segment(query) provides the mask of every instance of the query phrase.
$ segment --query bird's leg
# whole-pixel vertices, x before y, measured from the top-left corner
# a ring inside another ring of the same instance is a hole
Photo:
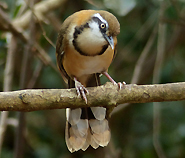
[[[74,76],[75,86],[77,93],[77,94],[79,98],[80,94],[85,101],[87,105],[87,100],[85,92],[86,93],[88,94],[89,93],[87,89],[78,81],[76,77],[75,78]]]
[[[106,72],[102,72],[102,74],[106,76],[114,85],[118,85],[119,90],[123,87],[121,86],[127,84],[125,82],[121,83],[121,82],[116,83],[112,77]]]

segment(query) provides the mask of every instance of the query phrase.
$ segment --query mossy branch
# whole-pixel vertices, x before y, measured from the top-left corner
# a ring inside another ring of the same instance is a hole
[[[124,85],[120,91],[117,86],[111,83],[107,83],[101,86],[90,88],[88,88],[89,92],[87,96],[88,102],[86,105],[85,102],[81,97],[77,97],[75,89],[31,89],[23,90],[8,92],[0,92],[0,111],[35,111],[40,110],[59,109],[68,108],[66,107],[75,108],[82,107],[99,106],[103,106],[108,108],[112,108],[120,104],[127,103],[138,103],[155,102],[172,101],[176,101],[185,100],[185,82],[181,82],[179,83],[162,84],[146,85],[140,85],[132,84]]]

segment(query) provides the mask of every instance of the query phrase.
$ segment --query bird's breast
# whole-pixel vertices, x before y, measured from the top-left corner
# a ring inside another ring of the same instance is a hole
[[[64,59],[63,65],[68,75],[72,77],[72,76],[77,77],[77,78],[82,76],[85,75],[96,73],[100,73],[107,70],[111,63],[114,55],[114,50],[112,50],[110,46],[109,46],[105,52],[101,55],[91,56],[86,56],[82,55],[75,50],[76,49],[70,48],[68,47],[65,54]]]

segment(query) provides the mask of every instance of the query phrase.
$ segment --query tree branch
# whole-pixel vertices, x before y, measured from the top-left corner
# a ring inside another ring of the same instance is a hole
[[[117,86],[110,83],[107,83],[104,85],[92,88],[88,88],[89,92],[89,95],[87,95],[88,103],[87,105],[80,97],[77,97],[75,89],[38,89],[22,90],[10,92],[0,92],[0,111],[32,111],[54,109],[61,109],[69,107],[72,108],[86,107],[95,106],[103,106],[108,108],[112,108],[120,104],[127,103],[140,103],[153,102],[172,101],[176,101],[185,100],[185,82],[181,82],[179,83],[164,84],[144,85],[140,85],[132,84],[126,85],[118,92]]]
[[[35,14],[40,21],[47,21],[45,17],[46,14],[57,9],[57,8],[61,8],[66,2],[66,0],[44,0],[46,1],[42,1],[35,4],[33,8]],[[22,15],[18,18],[16,18],[13,22],[14,25],[19,27],[20,28],[24,29],[28,27],[30,22],[32,12],[33,11],[29,10],[27,11]]]

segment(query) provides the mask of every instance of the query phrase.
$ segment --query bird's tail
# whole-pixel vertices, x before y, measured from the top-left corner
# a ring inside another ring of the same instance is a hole
[[[106,115],[106,108],[102,107],[89,107],[85,108],[81,108],[73,109],[67,108],[66,111],[66,118],[67,118],[66,122],[66,126],[65,137],[67,146],[70,152],[72,152],[77,151],[81,149],[84,151],[91,145],[94,149],[98,148],[100,146],[104,147],[105,146],[109,143],[111,135],[108,122]],[[95,86],[100,85],[99,75],[95,74],[87,85],[87,87],[91,87]],[[74,83],[70,84],[69,83],[70,88],[74,87]]]

